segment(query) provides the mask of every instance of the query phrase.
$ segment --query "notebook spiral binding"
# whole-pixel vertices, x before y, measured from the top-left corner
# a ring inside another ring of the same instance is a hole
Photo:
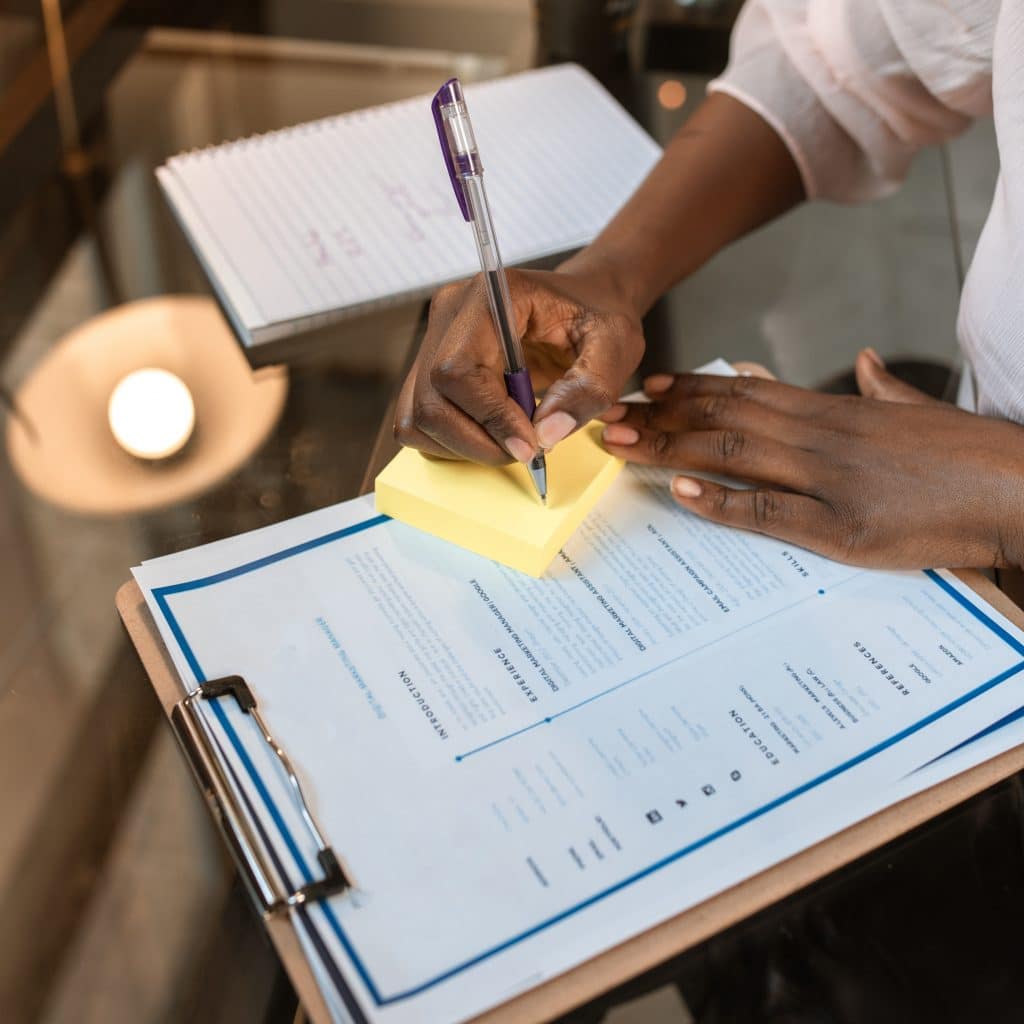
[[[217,821],[250,892],[266,918],[278,916],[304,904],[322,900],[355,888],[352,880],[324,836],[314,816],[289,758],[271,733],[259,710],[255,695],[243,677],[235,675],[211,680],[199,685],[173,707],[171,718],[172,726]],[[249,716],[283,768],[304,823],[317,846],[317,859],[324,876],[289,892],[255,826],[251,816],[242,805],[227,768],[217,753],[216,742],[207,723],[197,709],[201,701],[233,698],[241,710]]]
[[[272,142],[279,138],[299,134],[307,135],[336,130],[346,124],[378,120],[412,108],[420,107],[429,113],[429,95],[400,98],[365,108],[346,111],[243,136],[222,142],[192,147],[170,158],[168,163],[203,157],[264,142]],[[454,71],[467,81],[475,94],[491,90],[503,78],[515,78],[527,73],[506,74],[498,78],[480,77],[482,70],[478,65],[477,58],[467,60],[456,59]],[[451,75],[453,68],[446,63],[438,68],[438,74]],[[540,69],[532,69],[528,74],[536,74]],[[387,64],[393,63],[389,56]]]
[[[210,157],[240,149],[245,149],[296,135],[309,135],[336,131],[343,125],[377,120],[419,105],[428,110],[428,101],[421,96],[395,100],[364,109],[357,109],[312,120],[253,133],[226,141],[191,147],[169,158],[168,164]],[[473,82],[476,89],[483,83]]]

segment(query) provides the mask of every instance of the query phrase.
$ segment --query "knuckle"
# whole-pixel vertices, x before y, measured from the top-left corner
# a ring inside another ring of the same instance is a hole
[[[727,487],[719,487],[716,491],[712,502],[714,514],[721,519],[726,519],[732,507],[733,495],[732,489]]]
[[[670,457],[673,451],[675,444],[675,437],[673,433],[668,431],[659,431],[653,437],[651,443],[651,450],[658,459],[666,459]]]
[[[617,401],[618,395],[602,377],[591,375],[585,361],[581,359],[579,364],[571,369],[564,379],[567,387],[571,389],[574,396],[593,406],[606,409]]]
[[[450,395],[457,393],[477,394],[488,390],[491,378],[488,368],[461,353],[455,353],[446,356],[438,361],[431,369],[429,376],[431,385],[441,394]]]
[[[763,381],[759,378],[754,376],[746,376],[740,375],[730,379],[729,393],[734,397],[741,399],[748,399],[752,397],[760,390],[763,385]]]
[[[723,462],[737,461],[742,455],[746,446],[746,436],[739,430],[725,430],[716,435],[718,453]]]
[[[698,414],[703,426],[707,428],[713,428],[722,423],[726,416],[728,405],[726,398],[721,395],[712,395],[702,400],[698,406]]]
[[[412,428],[426,431],[437,423],[441,416],[442,407],[440,403],[428,397],[414,399],[411,418]]]
[[[591,380],[587,382],[586,389],[588,396],[594,404],[599,406],[603,409],[611,406],[617,400],[617,396],[605,381],[591,379]]]
[[[398,416],[395,420],[393,426],[393,433],[394,439],[404,446],[409,446],[416,433],[416,428],[412,412],[408,411]]]
[[[508,425],[507,411],[504,405],[496,403],[490,403],[480,411],[479,423],[491,435],[503,438],[512,432]]]
[[[781,507],[777,493],[766,487],[757,487],[752,494],[754,522],[761,527],[769,527],[777,524],[781,516]]]
[[[466,376],[466,372],[461,360],[455,356],[450,356],[441,360],[431,367],[429,374],[429,378],[432,385],[442,391],[448,389]]]

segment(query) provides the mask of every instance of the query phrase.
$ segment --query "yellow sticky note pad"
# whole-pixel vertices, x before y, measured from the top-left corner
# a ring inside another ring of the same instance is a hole
[[[430,459],[411,449],[403,449],[375,479],[376,510],[467,549],[533,576],[540,576],[622,468],[623,462],[605,451],[600,442],[601,423],[592,423],[563,441],[547,454],[548,505],[542,505],[525,466],[518,464],[495,468],[459,461]]]

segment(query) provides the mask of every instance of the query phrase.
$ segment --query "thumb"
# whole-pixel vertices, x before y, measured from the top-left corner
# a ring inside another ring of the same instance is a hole
[[[533,420],[539,442],[545,448],[551,448],[569,434],[603,413],[619,399],[630,376],[635,370],[643,353],[644,343],[639,324],[622,314],[589,313],[591,321],[582,340],[575,360],[565,373],[549,387],[538,407]]]
[[[931,404],[938,401],[914,387],[900,380],[888,372],[883,361],[873,348],[862,349],[855,362],[855,375],[860,392],[863,396],[878,400],[906,404]]]

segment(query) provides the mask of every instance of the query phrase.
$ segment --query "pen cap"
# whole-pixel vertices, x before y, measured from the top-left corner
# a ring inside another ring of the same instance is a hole
[[[432,99],[431,108],[443,156],[459,206],[465,220],[471,220],[470,207],[460,179],[465,175],[480,175],[483,169],[479,156],[461,85],[456,77],[444,83]]]

